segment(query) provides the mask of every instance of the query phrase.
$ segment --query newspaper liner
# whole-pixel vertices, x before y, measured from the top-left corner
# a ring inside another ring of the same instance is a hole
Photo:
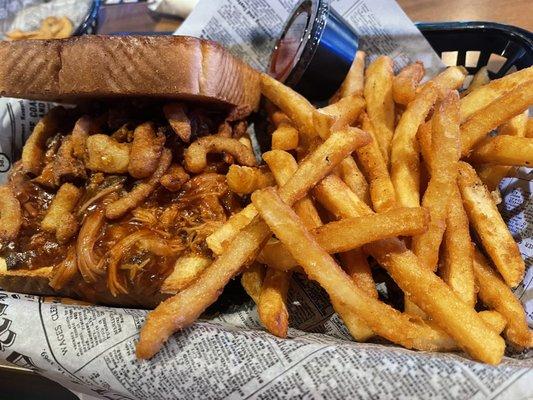
[[[252,301],[233,296],[229,305],[218,303],[220,313],[172,336],[164,348],[149,362],[135,360],[135,343],[147,311],[92,306],[70,305],[42,297],[0,292],[0,362],[32,369],[78,392],[110,399],[221,398],[384,398],[490,399],[501,398],[524,399],[533,397],[533,352],[507,356],[499,366],[493,367],[475,362],[460,354],[414,352],[383,343],[354,343],[339,317],[334,313],[326,295],[320,287],[296,276],[291,285],[290,307],[291,327],[288,341],[276,338],[262,330]],[[295,2],[285,0],[248,2],[246,13],[239,0],[202,1],[178,32],[210,38],[219,41],[254,65],[264,68],[273,40]],[[397,65],[421,58],[431,70],[436,71],[442,66],[426,42],[395,3],[388,0],[370,1],[337,0],[332,4],[358,31],[372,54],[392,54]],[[526,279],[515,292],[525,306],[529,324],[533,322],[533,269],[531,265],[533,242],[530,205],[531,193],[531,170],[521,168],[516,177],[502,181],[502,211],[527,263]],[[0,181],[4,180],[13,160],[20,158],[20,149],[38,120],[52,107],[49,103],[0,98]],[[251,47],[254,26],[260,23],[262,38]]]

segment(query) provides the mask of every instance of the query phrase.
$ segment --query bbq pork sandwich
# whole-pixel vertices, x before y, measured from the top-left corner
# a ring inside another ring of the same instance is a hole
[[[5,96],[52,101],[75,106],[57,106],[42,118],[25,144],[20,160],[13,165],[7,182],[0,187],[0,289],[25,293],[68,296],[105,304],[154,306],[165,297],[184,288],[210,263],[212,255],[205,243],[206,237],[224,223],[230,215],[242,207],[242,199],[228,189],[225,177],[229,164],[253,166],[256,162],[247,134],[247,116],[257,108],[260,96],[258,73],[216,44],[189,37],[86,36],[67,40],[0,42],[0,95]]]

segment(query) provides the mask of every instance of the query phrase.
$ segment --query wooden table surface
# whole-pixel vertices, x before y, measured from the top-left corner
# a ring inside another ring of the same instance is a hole
[[[533,0],[397,0],[410,18],[414,21],[458,21],[475,20],[494,21],[519,26],[533,32]],[[174,31],[181,23],[180,19],[156,18],[148,12],[146,3],[129,3],[131,4],[109,5],[102,6],[99,17],[98,28],[98,33],[125,32]]]

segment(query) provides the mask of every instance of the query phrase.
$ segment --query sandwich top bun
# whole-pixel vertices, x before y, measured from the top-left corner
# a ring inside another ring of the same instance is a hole
[[[9,97],[62,102],[75,102],[90,99],[153,97],[205,102],[233,108],[232,117],[236,119],[246,116],[257,108],[260,96],[259,74],[245,63],[237,59],[216,43],[186,36],[117,36],[88,35],[58,40],[39,40],[7,41],[0,42],[0,95]]]

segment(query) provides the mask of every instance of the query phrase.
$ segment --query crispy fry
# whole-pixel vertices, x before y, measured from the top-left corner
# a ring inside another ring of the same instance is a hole
[[[293,150],[297,148],[299,143],[299,138],[298,131],[291,124],[285,123],[281,123],[274,132],[272,132],[271,144],[271,148],[274,150],[278,149],[281,150]]]
[[[417,131],[431,109],[437,98],[439,90],[435,84],[427,83],[424,87],[410,103],[400,119],[396,128],[392,142],[391,155],[391,179],[395,188],[398,203],[402,206],[407,207],[416,207],[420,205],[420,178],[418,144],[416,137]]]
[[[444,262],[441,266],[440,274],[442,278],[459,297],[467,304],[474,308],[476,301],[476,292],[472,266],[473,258],[469,228],[468,219],[462,203],[461,194],[455,181],[449,196],[446,220],[446,228],[444,242]]]
[[[533,67],[529,67],[495,80],[473,91],[461,99],[461,122],[464,122],[474,114],[488,105],[502,95],[512,90],[522,83],[533,79]]]
[[[352,191],[362,200],[367,204],[370,204],[370,197],[369,186],[363,174],[360,170],[355,161],[350,155],[342,161],[338,166],[337,170],[341,178]]]
[[[423,85],[419,87],[418,92],[422,91],[428,85],[430,81],[437,86],[439,92],[438,97],[439,101],[445,98],[449,90],[453,90],[460,89],[468,73],[464,67],[460,66],[452,66],[447,68],[442,72]]]
[[[287,336],[288,324],[288,313],[286,304],[286,300],[290,282],[290,273],[268,268],[262,285],[258,305],[258,314],[261,321],[268,331],[276,336],[284,338]]]
[[[427,211],[420,208],[399,208],[384,213],[367,215],[354,218],[347,218],[326,224],[311,231],[310,232],[316,242],[326,251],[331,254],[347,251],[358,248],[365,244],[378,240],[399,236],[410,236],[419,234],[427,229],[429,218]],[[279,270],[289,270],[296,266],[295,261],[290,258],[290,249],[285,249],[280,242],[268,242],[258,258],[262,262]]]
[[[218,229],[206,238],[206,242],[209,248],[217,255],[223,254],[224,249],[224,245],[233,239],[238,232],[252,221],[257,214],[254,206],[250,204],[242,210],[234,214]]]
[[[477,248],[474,253],[474,271],[481,301],[489,307],[499,312],[507,321],[507,326],[505,333],[507,339],[517,346],[526,347],[533,347],[533,334],[529,329],[527,324],[524,310],[520,302],[509,288],[504,282],[499,274],[491,268],[487,260]]]
[[[275,127],[279,127],[284,124],[291,125],[292,127],[292,122],[290,118],[284,113],[282,112],[277,109],[268,115]],[[273,104],[271,103],[267,102],[267,104]],[[271,106],[275,108],[277,107],[273,106]]]
[[[406,105],[414,99],[416,95],[416,90],[425,73],[425,69],[423,63],[419,61],[408,65],[401,70],[393,79],[393,91],[392,91],[394,100],[397,104]]]
[[[191,136],[191,124],[189,119],[186,114],[186,108],[184,104],[180,103],[170,103],[163,106],[163,111],[168,121],[170,126],[177,136],[185,143],[189,143]]]
[[[525,265],[518,248],[490,195],[487,189],[482,183],[472,167],[468,163],[460,162],[459,167],[458,183],[460,188],[464,206],[472,225],[480,238],[484,248],[509,286],[516,287],[522,280],[525,269]]]
[[[175,192],[181,189],[181,188],[190,178],[190,176],[181,165],[173,164],[169,168],[165,174],[161,177],[160,181],[161,185],[171,192]]]
[[[19,202],[12,190],[9,186],[0,186],[0,197],[2,200],[0,203],[0,247],[1,244],[13,239],[17,236],[22,224],[22,210]]]
[[[391,180],[387,166],[379,149],[375,136],[372,125],[367,115],[364,114],[362,120],[362,129],[371,135],[373,139],[368,145],[358,148],[356,151],[359,162],[367,177],[369,182],[369,191],[371,200],[373,207],[376,212],[388,211],[396,206],[396,195],[394,187]]]
[[[463,95],[467,95],[468,94],[474,90],[479,88],[489,83],[490,79],[488,73],[488,68],[485,66],[479,69],[475,74],[471,82],[468,87],[464,92]]]
[[[492,328],[497,333],[501,334],[507,325],[507,320],[499,312],[490,310],[479,311],[478,315],[482,318],[484,322]]]
[[[69,183],[65,183],[60,188],[54,197],[45,216],[41,222],[41,226],[44,231],[55,232],[58,240],[63,243],[72,237],[72,235],[68,236],[67,232],[75,234],[78,226],[77,221],[72,217],[72,213],[82,194],[80,189]],[[74,229],[69,229],[60,233],[60,228],[65,229],[64,227],[68,225],[72,226],[74,223]]]
[[[394,122],[395,118],[394,103],[392,95],[393,69],[393,62],[388,56],[380,56],[373,62],[369,66],[366,70],[364,92],[364,97],[366,101],[367,113],[374,127],[375,135],[384,159],[387,165],[389,164],[389,158],[394,129]]]
[[[227,183],[230,190],[239,194],[249,194],[258,189],[274,185],[275,183],[272,173],[261,168],[231,165],[226,176]]]
[[[261,76],[261,88],[262,94],[278,107],[291,119],[298,131],[302,134],[306,142],[319,135],[313,123],[313,115],[318,111],[302,96],[273,78],[263,73]]]
[[[476,166],[476,170],[483,183],[488,187],[491,192],[495,191],[498,187],[502,179],[508,176],[512,176],[515,170],[515,168],[505,165],[481,165]],[[520,137],[525,137],[526,135],[528,115],[528,110],[525,112],[518,115],[505,123],[498,128],[499,135],[504,135]],[[489,140],[484,140],[480,146],[482,146]]]
[[[154,191],[160,180],[170,166],[172,160],[172,156],[170,150],[165,148],[163,151],[159,160],[159,164],[153,175],[139,182],[131,191],[127,193],[121,198],[106,206],[105,214],[108,219],[116,219],[121,217],[136,207]]]
[[[472,114],[461,126],[462,154],[464,156],[468,155],[473,148],[493,129],[523,112],[533,103],[533,79],[524,83],[505,93],[481,109]]]
[[[74,246],[69,246],[66,257],[61,263],[55,265],[50,276],[49,284],[54,290],[59,291],[75,277],[78,272],[77,262],[76,257],[76,250]]]
[[[345,252],[339,254],[341,265],[346,273],[356,285],[360,288],[369,296],[374,298],[378,298],[378,294],[368,261],[366,255],[359,249],[356,249]]]
[[[211,135],[200,138],[191,144],[184,152],[184,165],[187,170],[194,173],[200,173],[207,167],[207,153],[227,153],[231,155],[238,164],[252,167],[256,165],[256,160],[252,150],[242,143],[237,139],[223,137]]]
[[[189,254],[178,257],[173,270],[167,278],[163,282],[160,289],[161,293],[174,294],[184,289],[192,283],[202,272],[206,268],[211,264],[212,260],[204,256],[196,254]]]
[[[128,165],[130,161],[130,156],[131,144],[127,143],[120,143],[109,136],[104,134],[96,134],[88,137],[86,141],[87,151],[86,168],[90,170],[114,174],[115,173],[119,174],[128,172]]]
[[[470,160],[474,163],[479,163],[512,166],[526,166],[530,167],[533,163],[533,138],[515,137],[504,135],[500,135],[495,137],[489,138],[480,145],[476,147],[470,156]]]
[[[531,138],[533,137],[533,117],[529,117],[527,120],[526,133],[526,137]]]
[[[363,94],[364,86],[364,76],[365,60],[366,54],[364,51],[358,50],[356,53],[349,70],[338,91],[338,98],[341,99],[349,96],[356,95],[360,96]]]
[[[389,273],[402,290],[410,295],[410,299],[426,313],[436,324],[456,341],[458,345],[476,359],[491,364],[497,364],[502,358],[505,346],[504,340],[488,326],[483,321],[473,309],[462,301],[450,288],[432,272],[418,264],[416,256],[405,247],[404,243],[397,239],[389,239],[373,243],[365,246],[365,250],[369,252]]]
[[[242,273],[241,278],[241,284],[245,290],[248,295],[253,299],[254,303],[258,304],[260,299],[261,291],[266,270],[263,264],[255,262]]]
[[[432,152],[433,172],[422,202],[423,207],[430,211],[431,221],[427,231],[412,239],[412,250],[419,259],[421,265],[433,271],[436,270],[440,246],[446,226],[447,204],[447,199],[455,183],[457,175],[457,163],[459,159],[460,138],[459,131],[459,94],[455,91],[451,91],[443,100],[434,114],[432,120]]]
[[[355,95],[342,98],[336,102],[320,109],[313,116],[313,121],[320,133],[320,136],[324,139],[329,136],[329,132],[341,129],[346,125],[351,126],[358,118],[365,105],[363,98],[359,95]],[[330,117],[325,119],[324,115]]]
[[[64,120],[67,111],[62,107],[56,107],[51,110],[37,123],[30,136],[23,147],[21,159],[23,170],[36,176],[41,173],[43,165],[43,159],[46,141],[51,137],[57,133],[60,121]]]
[[[341,179],[334,175],[330,175],[322,180],[314,189],[314,194],[317,200],[330,212],[337,218],[347,218],[370,214],[372,213],[371,208],[354,194]],[[337,196],[337,193],[341,193],[349,199],[344,202],[331,201]]]
[[[128,166],[128,171],[131,176],[137,179],[141,179],[146,178],[152,175],[158,166],[160,156],[164,146],[165,140],[165,136],[156,134],[155,129],[152,123],[146,122],[136,127],[133,134],[133,140],[130,153],[130,160]]]
[[[257,216],[233,238],[229,247],[204,272],[193,284],[175,296],[163,302],[153,311],[148,316],[146,322],[141,331],[141,336],[136,349],[137,357],[146,359],[151,357],[158,351],[169,336],[174,332],[192,324],[205,309],[217,299],[222,289],[232,277],[238,274],[245,265],[255,258],[264,243],[268,240],[270,233],[268,226]],[[305,196],[308,190],[332,171],[338,163],[357,148],[368,143],[370,139],[367,134],[357,129],[351,128],[344,131],[335,132],[321,145],[314,150],[307,158],[303,160],[298,169],[280,190],[280,194],[285,202],[291,204]]]

